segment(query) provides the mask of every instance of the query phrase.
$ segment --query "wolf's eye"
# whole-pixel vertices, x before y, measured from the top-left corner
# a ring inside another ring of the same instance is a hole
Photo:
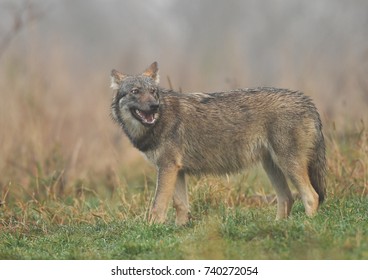
[[[154,88],[152,88],[148,91],[153,95],[156,93],[156,89]]]
[[[136,88],[133,88],[131,91],[132,94],[136,94],[140,91]]]

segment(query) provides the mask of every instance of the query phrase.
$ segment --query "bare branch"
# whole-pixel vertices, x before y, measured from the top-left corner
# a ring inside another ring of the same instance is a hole
[[[21,6],[16,8],[13,6],[4,6],[10,10],[12,14],[13,22],[11,27],[0,40],[0,60],[3,55],[9,46],[12,41],[21,30],[28,24],[32,22],[40,20],[44,15],[46,13],[37,6],[29,1],[24,1]]]

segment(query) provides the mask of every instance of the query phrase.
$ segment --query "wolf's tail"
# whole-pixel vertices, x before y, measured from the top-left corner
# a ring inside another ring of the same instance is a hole
[[[325,183],[326,170],[325,144],[323,135],[321,130],[318,130],[318,135],[315,144],[314,151],[308,166],[308,172],[309,178],[314,189],[319,196],[319,202],[322,203],[326,196],[326,181]]]

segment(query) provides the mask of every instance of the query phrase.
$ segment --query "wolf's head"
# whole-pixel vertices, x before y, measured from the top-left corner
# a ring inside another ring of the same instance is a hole
[[[111,88],[117,90],[112,103],[112,115],[115,121],[119,123],[127,132],[132,133],[142,131],[143,127],[149,127],[154,126],[159,117],[159,107],[160,105],[158,85],[159,81],[158,67],[157,62],[153,62],[142,74],[136,75],[126,75],[121,73],[116,70],[112,70],[111,75]]]

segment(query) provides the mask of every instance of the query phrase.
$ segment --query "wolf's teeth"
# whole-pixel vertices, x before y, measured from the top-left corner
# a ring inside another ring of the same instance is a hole
[[[136,113],[141,117],[143,117],[139,110],[137,109],[136,108]]]
[[[152,114],[143,112],[138,109],[135,109],[134,111],[143,123],[150,124],[154,124],[156,122],[158,115],[158,113]]]

